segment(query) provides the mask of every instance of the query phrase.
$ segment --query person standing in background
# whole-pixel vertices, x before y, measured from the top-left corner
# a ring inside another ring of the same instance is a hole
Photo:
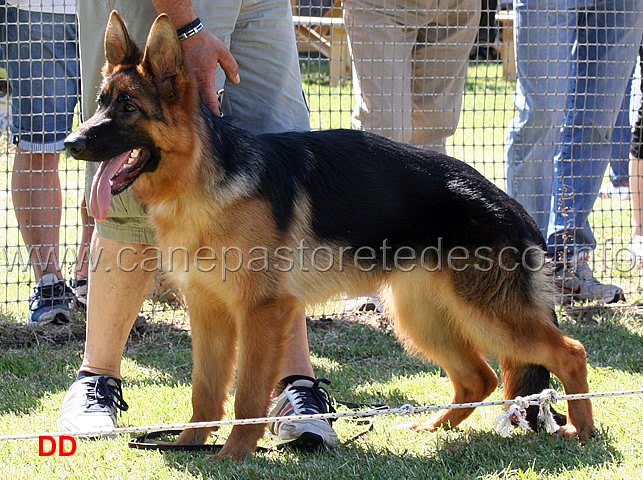
[[[435,0],[343,0],[344,22],[348,38],[352,64],[355,105],[352,120],[354,127],[420,147],[446,153],[446,140],[456,131],[461,111],[470,53],[479,30],[481,7],[481,0],[448,0],[439,2]]]
[[[74,304],[82,308],[83,291],[86,287],[87,268],[86,254],[81,241],[74,279],[67,285],[60,269],[59,252],[62,197],[58,166],[64,139],[72,129],[74,110],[79,99],[80,79],[75,8],[71,0],[3,0],[0,9],[0,57],[6,67],[12,92],[11,104],[10,141],[16,148],[11,181],[12,198],[20,232],[28,251],[36,282],[29,300],[29,321],[33,323],[68,323],[71,317]],[[90,223],[82,206],[84,226]],[[83,233],[86,244],[90,235],[85,226]],[[74,289],[78,290],[80,302],[74,294]]]
[[[631,242],[628,248],[633,256],[632,261],[643,264],[643,79],[643,45],[639,50],[637,69],[632,89],[632,100],[631,117],[632,131],[629,155],[630,161],[630,182],[632,198],[632,221]]]
[[[623,290],[615,285],[603,284],[594,277],[589,261],[596,244],[588,219],[598,195],[613,146],[612,133],[621,108],[643,30],[643,0],[516,0],[514,30],[517,79],[514,101],[518,115],[507,128],[507,191],[533,216],[547,241],[548,249],[555,262],[555,283],[564,303],[574,300],[593,300],[609,303],[623,299]]]

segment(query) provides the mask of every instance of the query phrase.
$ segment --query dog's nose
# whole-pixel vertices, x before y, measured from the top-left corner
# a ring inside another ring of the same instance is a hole
[[[64,145],[67,150],[74,158],[79,159],[86,148],[86,143],[84,137],[73,133],[67,137],[64,142]]]

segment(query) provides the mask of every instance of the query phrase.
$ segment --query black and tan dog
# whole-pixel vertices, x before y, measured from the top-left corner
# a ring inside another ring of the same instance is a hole
[[[557,327],[549,269],[544,265],[543,240],[532,220],[517,203],[464,163],[444,155],[414,148],[363,132],[343,130],[252,136],[201,106],[196,86],[185,74],[181,47],[168,16],[159,16],[149,33],[144,54],[133,44],[119,15],[113,12],[107,28],[105,77],[97,113],[67,139],[66,146],[75,158],[102,163],[94,182],[91,203],[96,216],[103,217],[111,195],[129,187],[148,208],[162,252],[177,247],[188,254],[175,256],[170,274],[185,295],[190,315],[193,346],[193,421],[219,420],[224,415],[224,405],[237,361],[236,418],[264,417],[277,379],[294,311],[337,294],[382,291],[397,333],[408,349],[443,366],[454,387],[453,403],[483,401],[497,386],[498,378],[484,357],[489,354],[499,357],[506,398],[529,394],[548,388],[550,371],[561,380],[567,393],[587,393],[585,350],[579,342],[563,336]],[[591,437],[593,426],[591,403],[586,399],[568,403],[568,421],[558,433],[583,439]],[[235,426],[220,455],[241,458],[255,449],[265,425]],[[473,409],[448,410],[414,428],[419,431],[459,425]],[[205,442],[208,429],[184,430],[178,441],[184,443]]]

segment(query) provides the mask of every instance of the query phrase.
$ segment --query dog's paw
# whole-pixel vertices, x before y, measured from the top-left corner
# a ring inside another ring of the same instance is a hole
[[[250,457],[252,453],[252,450],[244,448],[239,449],[229,448],[224,446],[221,451],[216,454],[207,456],[206,455],[206,459],[210,461],[219,461],[229,459],[233,459],[237,461],[242,461]]]
[[[412,430],[416,432],[420,432],[427,431],[433,432],[437,430],[437,427],[431,422],[426,422],[422,423],[416,422],[406,422],[396,425],[396,429],[404,430],[404,429],[408,430]]]
[[[211,429],[207,428],[191,428],[183,431],[176,440],[171,443],[178,445],[198,445],[205,444],[209,437]]]
[[[560,427],[556,434],[570,439],[577,439],[581,441],[590,440],[593,436],[593,426],[590,426],[578,428],[572,424],[567,424]]]

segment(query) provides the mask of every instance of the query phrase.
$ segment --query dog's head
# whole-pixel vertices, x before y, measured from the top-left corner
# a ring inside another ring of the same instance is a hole
[[[137,181],[137,190],[150,190],[156,187],[151,176],[168,176],[171,169],[176,172],[187,165],[168,165],[194,147],[190,127],[194,125],[194,112],[198,110],[198,95],[185,74],[181,47],[172,23],[166,15],[158,16],[147,37],[144,53],[139,50],[130,37],[123,21],[117,12],[112,11],[105,33],[105,49],[106,63],[102,71],[104,79],[98,99],[98,108],[95,114],[65,139],[65,147],[74,158],[92,162],[102,162],[93,180],[90,202],[91,210],[98,220],[105,218],[112,195],[119,193]]]

